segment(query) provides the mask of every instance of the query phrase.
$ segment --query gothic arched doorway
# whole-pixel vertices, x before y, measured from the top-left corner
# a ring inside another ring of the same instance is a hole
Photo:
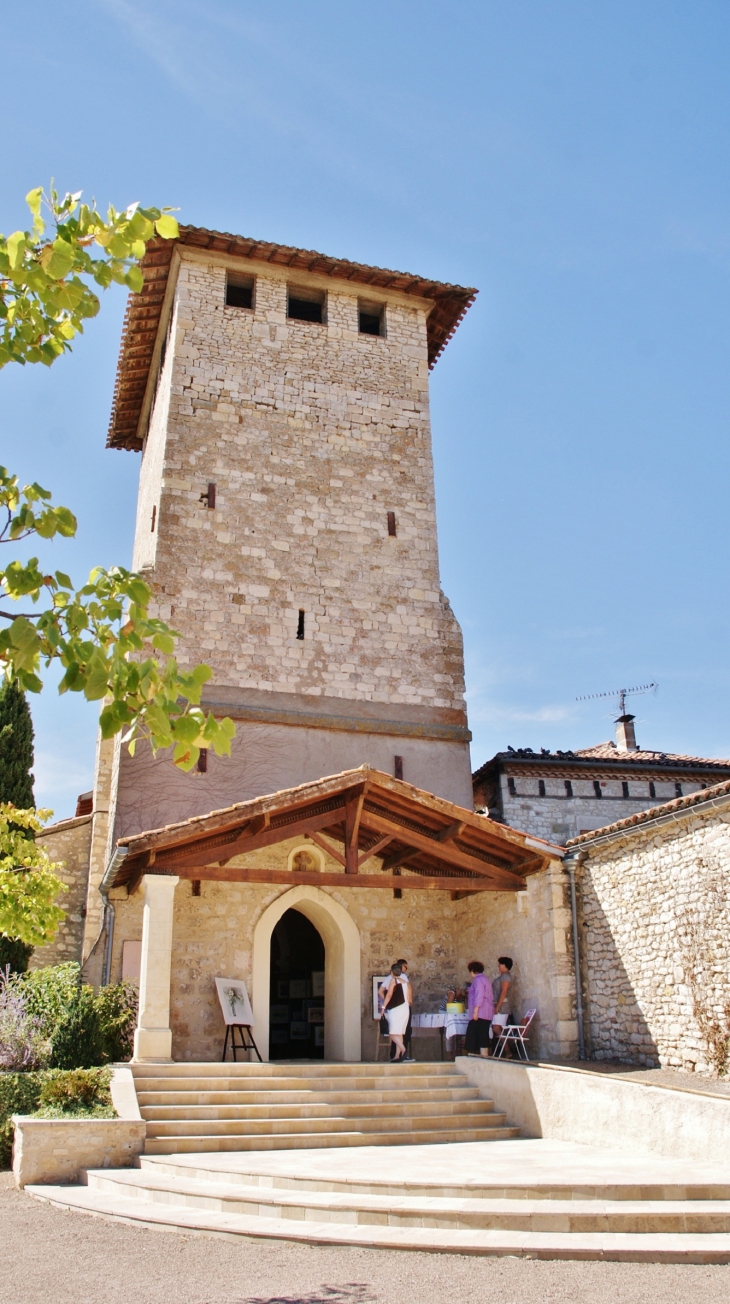
[[[314,924],[295,908],[290,908],[282,915],[271,935],[269,1034],[269,1060],[324,1059],[325,1001],[325,948],[323,940]]]

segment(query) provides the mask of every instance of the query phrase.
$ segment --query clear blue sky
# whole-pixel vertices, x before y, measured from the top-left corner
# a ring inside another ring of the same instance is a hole
[[[474,764],[506,746],[581,747],[611,734],[611,703],[575,703],[580,694],[658,679],[659,693],[635,700],[639,744],[707,755],[730,755],[728,676],[728,513],[730,298],[730,6],[720,0],[581,0],[370,0],[370,4],[231,0],[78,0],[66,5],[41,1],[4,9],[1,230],[24,225],[23,195],[48,179],[106,201],[176,205],[182,220],[479,287],[479,298],[433,373],[432,400],[443,585],[464,628]],[[130,559],[138,457],[103,449],[125,296],[114,289],[72,356],[46,372],[6,368],[0,375],[0,437],[3,460],[45,484],[80,516],[78,541],[53,545],[53,559],[80,580],[92,565]],[[37,735],[37,799],[65,816],[92,779],[96,710],[49,687],[33,704]]]

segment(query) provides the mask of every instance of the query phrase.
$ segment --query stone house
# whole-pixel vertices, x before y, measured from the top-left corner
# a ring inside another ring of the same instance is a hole
[[[214,670],[203,705],[237,722],[231,758],[203,754],[196,773],[185,775],[141,745],[132,759],[117,741],[98,743],[91,823],[45,831],[46,841],[86,866],[83,928],[70,918],[56,945],[77,950],[95,983],[140,975],[139,1058],[207,1059],[219,1055],[223,1026],[213,978],[246,979],[264,1053],[354,1059],[373,1055],[372,980],[400,955],[409,957],[419,1010],[434,1009],[474,955],[492,967],[503,950],[514,955],[518,1008],[539,1007],[539,1049],[554,1058],[576,1052],[575,989],[566,876],[555,840],[519,834],[473,810],[461,630],[440,586],[427,375],[474,299],[475,291],[291,248],[184,226],[177,241],[153,241],[144,260],[145,289],[129,300],[107,445],[142,455],[133,563],[152,587],[155,610],[181,633],[177,656],[183,667],[205,660]]]
[[[587,1058],[621,1060],[650,1066],[665,1065],[714,1076],[727,1070],[730,1057],[730,781],[725,781],[570,840],[566,865],[576,884],[582,1004],[579,1014]]]
[[[638,748],[636,741],[633,716],[623,713],[616,722],[616,741],[608,741],[583,750],[555,752],[525,748],[499,752],[473,774],[474,807],[489,811],[490,816],[511,826],[562,843],[667,801],[691,794],[730,777],[730,760],[710,759]]]

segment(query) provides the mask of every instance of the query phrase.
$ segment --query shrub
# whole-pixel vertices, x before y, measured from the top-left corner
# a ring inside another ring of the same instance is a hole
[[[22,980],[26,997],[26,1007],[29,1014],[37,1017],[40,1021],[45,1035],[52,1038],[58,1026],[75,1003],[79,993],[81,978],[80,965],[74,961],[58,965],[42,967],[26,974]]]
[[[0,932],[0,971],[4,971],[9,968],[11,972],[17,974],[24,973],[27,969],[29,960],[33,952],[34,948],[17,938],[10,937]]]
[[[23,1073],[0,1073],[0,1167],[9,1167],[12,1157],[13,1125],[10,1118],[14,1114],[30,1114],[36,1109],[39,1101],[43,1074],[34,1072]]]
[[[28,1012],[24,982],[16,976],[11,975],[8,967],[0,976],[0,1069],[15,1071],[27,1071],[44,1067],[49,1063],[51,1047],[40,1020]]]
[[[66,1010],[52,1037],[51,1066],[60,1069],[87,1069],[103,1064],[105,1057],[104,1037],[93,990],[90,986],[83,986],[78,990],[75,1001]]]
[[[73,1116],[104,1116],[113,1117],[115,1113],[111,1102],[110,1085],[112,1069],[99,1067],[88,1069],[75,1069],[68,1071],[52,1070],[42,1076],[37,1111],[38,1115],[46,1117]]]
[[[105,1058],[109,1061],[119,1061],[130,1057],[133,1050],[133,1041],[138,1012],[139,996],[137,984],[130,981],[124,981],[117,984],[111,984],[100,989],[96,997],[96,1008],[99,1016],[104,1042]]]

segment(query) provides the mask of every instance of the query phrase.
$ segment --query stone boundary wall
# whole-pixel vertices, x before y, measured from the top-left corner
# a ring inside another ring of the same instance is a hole
[[[59,925],[54,941],[48,945],[36,948],[29,962],[30,969],[72,961],[81,962],[86,909],[92,826],[92,816],[88,815],[59,822],[46,828],[36,836],[54,862],[62,862],[63,867],[55,872],[68,888],[68,892],[61,894],[57,902],[67,915]]]
[[[730,1031],[730,801],[676,813],[671,820],[639,826],[605,842],[577,848],[582,862],[578,875],[581,909],[582,973],[586,1012],[587,1051],[591,1059],[616,1059],[651,1066],[659,1064],[714,1075],[727,1063]]]
[[[18,1188],[39,1183],[76,1183],[80,1181],[82,1170],[92,1168],[116,1168],[133,1166],[137,1157],[145,1149],[146,1125],[142,1120],[85,1118],[42,1119],[29,1116],[14,1115],[13,1174]]]

